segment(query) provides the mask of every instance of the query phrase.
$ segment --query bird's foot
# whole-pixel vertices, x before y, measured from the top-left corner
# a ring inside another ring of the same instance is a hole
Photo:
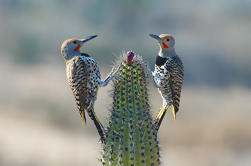
[[[120,77],[119,77],[117,73],[119,72],[122,65],[121,65],[116,69],[115,73],[114,71],[113,73],[112,71],[111,78],[115,77],[117,79],[124,80],[124,78]],[[115,65],[112,70],[113,71],[115,70]]]
[[[115,70],[117,71],[114,71],[116,67],[114,66],[111,71],[108,75],[104,81],[98,80],[100,85],[105,86],[110,82],[113,77],[117,78],[118,79],[122,80],[124,79],[118,76],[117,75],[118,71],[119,72],[121,65]]]
[[[166,113],[167,108],[166,110],[167,104],[163,104],[163,105],[160,110],[157,116],[156,117],[155,123],[154,124],[156,131],[157,132],[159,128]]]

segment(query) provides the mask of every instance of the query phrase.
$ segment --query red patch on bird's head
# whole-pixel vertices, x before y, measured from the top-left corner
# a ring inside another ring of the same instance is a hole
[[[133,51],[129,51],[127,52],[126,63],[128,65],[130,65],[132,61],[134,56],[134,52]]]
[[[168,47],[163,41],[162,44],[164,48],[168,48]]]
[[[79,50],[81,46],[79,43],[74,50],[75,52]]]

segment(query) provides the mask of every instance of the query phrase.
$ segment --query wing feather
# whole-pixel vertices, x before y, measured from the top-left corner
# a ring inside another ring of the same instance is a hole
[[[184,78],[184,70],[182,62],[178,56],[174,56],[176,57],[173,57],[170,63],[166,63],[166,65],[169,65],[168,69],[170,73],[169,83],[171,88],[172,94],[173,103],[175,110],[176,114],[178,112],[179,108],[180,99],[182,86]]]
[[[90,99],[87,98],[87,93],[88,75],[88,67],[85,61],[80,57],[76,56],[66,64],[67,66],[67,74],[68,82],[75,98],[75,100],[77,107],[80,112],[80,113],[85,111],[88,107],[90,104]]]

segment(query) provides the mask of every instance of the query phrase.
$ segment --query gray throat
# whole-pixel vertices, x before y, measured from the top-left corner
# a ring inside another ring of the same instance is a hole
[[[176,55],[176,53],[174,48],[170,48],[166,50],[167,49],[163,50],[161,47],[158,54],[160,57],[166,58],[164,57],[172,57]]]

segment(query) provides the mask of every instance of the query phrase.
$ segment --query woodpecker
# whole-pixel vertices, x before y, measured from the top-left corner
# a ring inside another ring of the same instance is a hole
[[[115,77],[119,69],[119,67],[116,72],[114,67],[105,80],[103,82],[101,79],[99,68],[95,60],[89,55],[85,53],[80,52],[81,46],[88,41],[98,36],[96,35],[93,36],[90,36],[84,39],[69,39],[64,41],[61,47],[61,53],[64,58],[66,62],[66,70],[67,80],[73,93],[77,107],[80,113],[81,117],[82,125],[86,120],[85,112],[86,110],[89,116],[93,121],[96,127],[100,136],[101,136],[101,141],[104,137],[102,125],[95,114],[94,109],[94,103],[96,99],[99,86],[106,86],[113,77]]]
[[[172,113],[174,120],[176,119],[176,114],[179,110],[179,107],[181,91],[184,78],[184,70],[182,61],[176,53],[174,48],[175,42],[174,37],[169,34],[162,34],[158,36],[159,35],[150,34],[149,36],[157,40],[160,49],[158,54],[156,57],[155,67],[154,72],[152,72],[153,79],[154,83],[162,97],[163,101],[163,104],[158,115],[157,116],[157,129],[158,129],[168,108],[169,107]]]

